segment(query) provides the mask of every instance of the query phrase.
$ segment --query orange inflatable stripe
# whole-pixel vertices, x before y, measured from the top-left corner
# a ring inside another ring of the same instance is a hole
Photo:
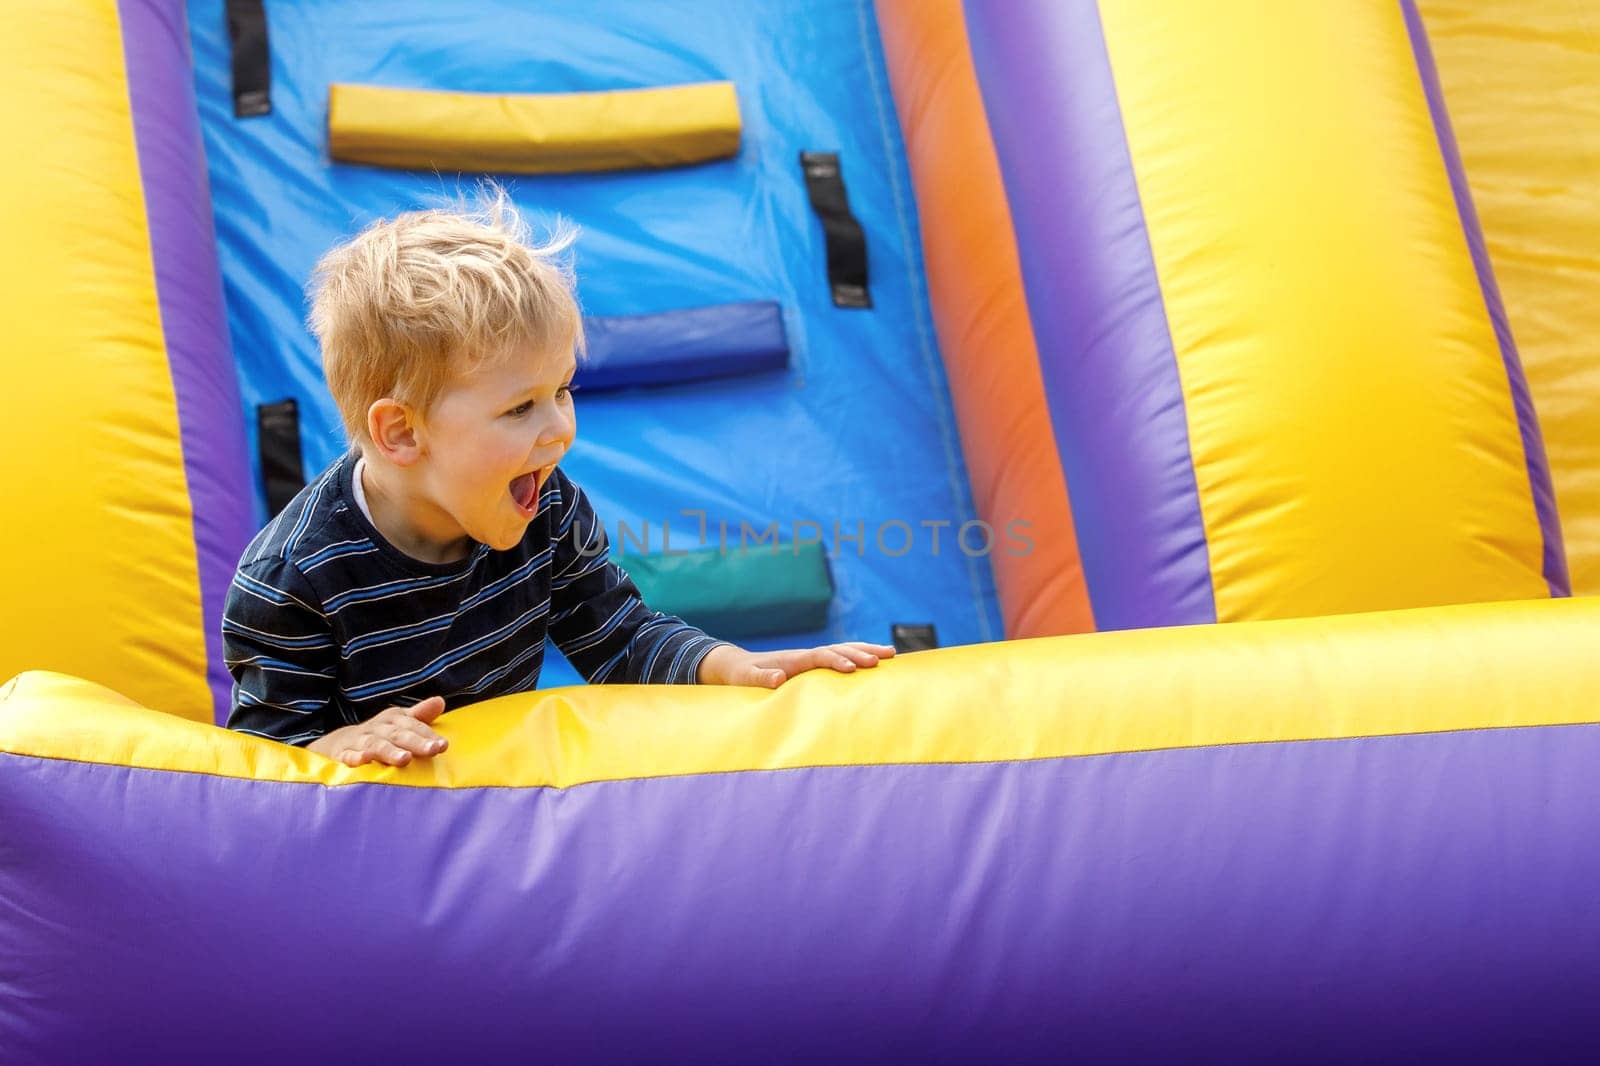
[[[1023,638],[1094,630],[1094,623],[1024,294],[1010,214],[975,75],[960,0],[876,0],[879,24],[916,194],[932,306],[979,516],[1004,536],[1010,522],[1027,522],[1031,551],[1014,555],[1002,550],[991,555],[1008,637]]]

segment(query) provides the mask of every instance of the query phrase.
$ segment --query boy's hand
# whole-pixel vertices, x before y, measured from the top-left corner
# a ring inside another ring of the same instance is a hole
[[[848,642],[814,648],[755,653],[730,645],[721,645],[713,649],[701,662],[697,671],[697,682],[703,684],[742,685],[776,688],[790,678],[807,670],[825,668],[847,673],[857,669],[875,667],[880,659],[892,658],[895,653],[894,647],[860,642]]]
[[[413,757],[428,758],[444,751],[449,743],[429,726],[445,709],[443,697],[434,696],[409,707],[390,707],[369,720],[328,733],[309,744],[308,749],[355,767],[371,761],[397,767],[407,765]]]

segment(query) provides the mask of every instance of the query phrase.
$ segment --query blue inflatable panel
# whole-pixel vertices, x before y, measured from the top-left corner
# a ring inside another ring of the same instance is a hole
[[[575,380],[580,388],[590,391],[675,384],[784,369],[788,366],[789,352],[779,305],[773,301],[749,301],[714,306],[627,316],[595,316],[584,319],[588,353]]]
[[[377,217],[473,196],[473,178],[333,163],[327,154],[327,94],[332,82],[478,92],[560,92],[619,89],[726,79],[735,83],[745,134],[737,157],[668,170],[500,178],[538,235],[561,219],[579,227],[574,263],[585,316],[630,316],[757,301],[777,301],[789,352],[789,371],[703,380],[691,386],[578,393],[578,441],[564,466],[589,494],[615,544],[620,525],[651,531],[647,551],[660,551],[669,524],[673,550],[705,548],[775,524],[784,541],[821,537],[836,586],[826,628],[750,640],[747,647],[766,648],[851,639],[889,640],[892,623],[932,622],[949,645],[1001,636],[989,559],[965,551],[956,532],[976,518],[928,307],[915,207],[871,0],[702,0],[688,19],[681,6],[618,0],[549,0],[543,3],[275,0],[269,6],[273,112],[260,118],[234,119],[224,0],[191,0],[189,23],[229,316],[248,428],[258,403],[297,399],[308,475],[331,463],[347,447],[305,320],[305,285],[318,256]],[[796,161],[801,150],[838,151],[873,268],[873,310],[835,309],[826,283],[826,244]],[[544,681],[574,679],[552,657]]]

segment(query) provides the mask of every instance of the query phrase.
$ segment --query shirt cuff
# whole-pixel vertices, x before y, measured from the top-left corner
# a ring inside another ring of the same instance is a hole
[[[698,684],[698,669],[701,663],[711,651],[717,647],[732,643],[703,635],[694,639],[688,654],[684,656],[683,676],[672,678],[673,683]]]

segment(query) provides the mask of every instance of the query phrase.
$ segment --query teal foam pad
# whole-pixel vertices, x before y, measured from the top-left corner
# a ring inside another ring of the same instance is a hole
[[[612,559],[628,572],[650,608],[677,616],[715,636],[728,639],[813,632],[825,626],[834,590],[825,552],[820,544],[788,543],[724,551],[714,548],[678,553],[614,554]]]

